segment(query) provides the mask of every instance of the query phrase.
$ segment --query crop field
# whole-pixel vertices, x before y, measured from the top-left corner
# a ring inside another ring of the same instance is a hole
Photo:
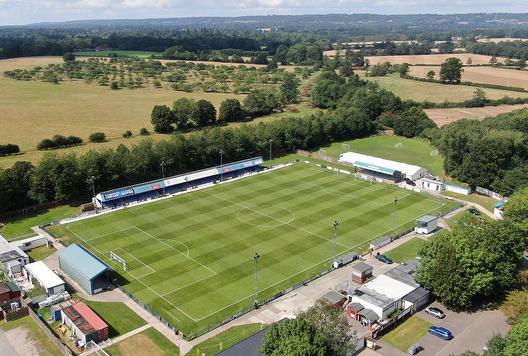
[[[401,231],[413,226],[417,218],[425,214],[435,214],[447,207],[443,201],[386,184],[374,184],[300,163],[293,166],[140,206],[130,208],[82,221],[51,227],[50,231],[67,243],[77,242],[84,246],[114,266],[120,273],[124,288],[174,325],[188,337],[226,319],[240,311],[251,307],[255,298],[254,254],[259,253],[258,272],[258,300],[261,301],[328,268],[333,258],[333,220],[339,220],[339,228],[335,247],[337,256],[349,251],[363,252],[370,241],[394,231]],[[127,272],[109,260],[109,252],[114,252],[127,262]],[[399,199],[396,210],[393,201],[395,195]]]
[[[487,66],[485,67],[464,67],[464,71],[462,74],[462,81],[467,81],[477,83],[482,83],[524,88],[528,88],[528,71],[511,69],[498,68]],[[418,77],[425,78],[427,74],[431,70],[435,72],[435,79],[439,79],[440,67],[438,66],[415,66],[410,67],[409,74]]]
[[[465,65],[467,61],[470,57],[473,65],[482,64],[488,64],[492,56],[468,53],[454,53],[452,54],[441,54],[419,55],[405,55],[383,56],[371,56],[367,57],[371,65],[385,62],[389,62],[393,64],[400,64],[407,63],[412,65],[419,64],[421,65],[426,64],[439,65],[445,62],[449,58],[456,57],[461,59]],[[502,62],[507,58],[497,57],[498,62]]]
[[[437,83],[432,83],[400,78],[398,74],[396,73],[382,77],[369,77],[368,80],[377,82],[382,87],[392,92],[403,99],[410,99],[418,101],[445,102],[443,101],[459,102],[473,98],[476,87],[460,85],[455,86]],[[515,98],[520,97],[528,97],[528,93],[497,89],[479,88],[484,91],[489,99],[499,99],[507,96]],[[364,78],[364,71],[356,71],[360,76]]]
[[[428,109],[424,110],[429,117],[439,126],[442,126],[464,118],[481,120],[487,117],[490,117],[520,109],[528,108],[528,104],[521,104],[517,105],[512,105],[490,106],[475,108],[462,108],[440,109]]]

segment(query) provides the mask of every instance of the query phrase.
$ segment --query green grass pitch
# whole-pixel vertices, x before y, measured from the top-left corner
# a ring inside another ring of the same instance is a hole
[[[67,242],[80,243],[107,261],[111,251],[125,259],[128,267],[126,273],[116,263],[112,264],[121,274],[125,288],[188,336],[205,329],[252,305],[255,286],[253,257],[256,251],[260,254],[258,284],[260,301],[273,295],[329,267],[332,259],[333,220],[339,220],[337,253],[342,254],[348,251],[363,252],[370,241],[393,231],[394,226],[400,231],[415,224],[415,219],[425,214],[434,214],[444,207],[443,201],[385,184],[373,184],[345,175],[300,163],[290,167],[284,168],[152,203],[122,210],[95,218],[53,227],[49,230]],[[394,195],[399,198],[396,215],[393,202]]]

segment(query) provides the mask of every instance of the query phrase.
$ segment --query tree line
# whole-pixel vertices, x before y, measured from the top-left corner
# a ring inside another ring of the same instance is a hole
[[[180,98],[174,102],[172,108],[165,105],[155,105],[151,114],[151,122],[154,126],[154,130],[159,133],[169,133],[175,131],[182,131],[194,128],[199,128],[212,125],[218,122],[223,123],[237,121],[241,121],[249,117],[253,117],[262,116],[270,114],[281,105],[294,103],[298,101],[299,93],[298,86],[299,82],[295,75],[287,73],[284,78],[279,91],[264,89],[257,89],[253,90],[247,95],[242,104],[236,98],[224,100],[220,105],[218,115],[215,107],[210,101],[202,99],[197,101],[189,98]]]
[[[479,186],[491,189],[503,195],[509,195],[519,189],[528,185],[528,125],[528,112],[524,110],[518,110],[511,113],[502,114],[482,121],[465,119],[451,123],[429,133],[433,144],[437,147],[444,157],[444,169],[448,175],[467,183],[472,187]]]
[[[292,152],[296,149],[312,149],[328,143],[369,135],[375,131],[375,127],[361,111],[355,108],[347,108],[344,116],[334,112],[317,112],[309,116],[297,118],[286,118],[269,123],[251,124],[244,124],[239,127],[216,127],[183,135],[177,132],[165,140],[155,141],[146,139],[129,147],[121,145],[114,149],[93,150],[80,155],[70,153],[61,155],[53,152],[46,153],[35,166],[29,162],[16,162],[12,167],[0,170],[0,211],[5,212],[35,204],[58,200],[66,201],[89,195],[91,191],[89,177],[95,177],[96,190],[101,191],[160,177],[160,162],[168,162],[165,167],[167,174],[178,174],[219,164],[219,151],[222,150],[225,161],[235,161],[258,155],[267,155],[269,147],[269,140],[273,138],[272,145],[273,151],[279,153]]]
[[[474,42],[466,44],[466,50],[471,53],[481,54],[499,57],[515,58],[524,60],[528,59],[528,43],[524,41],[507,41],[503,42]]]

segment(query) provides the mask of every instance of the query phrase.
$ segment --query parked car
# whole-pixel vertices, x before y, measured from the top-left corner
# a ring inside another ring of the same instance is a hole
[[[441,309],[433,307],[429,307],[424,310],[425,313],[433,316],[436,318],[441,319],[445,317],[445,315],[443,311]]]
[[[393,262],[390,258],[384,255],[380,254],[376,256],[376,259],[386,264],[392,264]]]
[[[443,327],[434,326],[430,326],[432,327],[429,327],[428,332],[431,334],[441,338],[445,340],[449,340],[453,338],[453,336],[451,332],[447,329]]]
[[[478,210],[474,208],[469,208],[468,211],[472,214],[476,216],[480,216],[481,214],[482,213]]]
[[[420,352],[424,348],[419,344],[415,343],[409,347],[407,351],[409,355],[414,355]]]
[[[406,184],[413,186],[416,186],[416,183],[410,179],[408,178],[405,179]]]

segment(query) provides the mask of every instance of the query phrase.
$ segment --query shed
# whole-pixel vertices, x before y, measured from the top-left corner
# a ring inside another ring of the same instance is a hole
[[[42,261],[37,261],[29,264],[24,267],[27,278],[32,280],[36,280],[41,287],[45,289],[48,296],[60,293],[65,291],[65,282],[56,274]]]
[[[38,235],[36,236],[30,237],[25,239],[13,241],[11,244],[19,248],[23,251],[25,251],[44,246],[47,246],[48,242],[46,238],[46,237]]]
[[[392,238],[389,236],[384,236],[370,243],[370,247],[373,251],[374,250],[378,249],[392,242]]]
[[[364,283],[368,278],[372,277],[372,273],[373,267],[364,262],[359,262],[351,266],[351,268],[352,280],[357,283]]]
[[[430,215],[425,215],[417,220],[417,225],[415,228],[415,232],[418,234],[428,234],[436,230],[437,228],[438,221],[438,217]]]
[[[0,282],[0,305],[11,304],[9,303],[16,302],[14,301],[19,302],[21,297],[21,290],[12,282],[8,282],[6,283]]]
[[[59,252],[59,263],[60,269],[64,272],[77,283],[87,292],[92,295],[108,289],[110,274],[114,270],[90,252],[78,244],[73,244]]]
[[[347,305],[346,310],[346,311],[350,316],[354,316],[358,321],[359,319],[359,312],[364,309],[363,305],[361,303],[355,302],[351,302]]]
[[[342,266],[346,265],[358,259],[359,257],[359,255],[357,253],[351,252],[343,255],[335,261],[334,260],[333,266],[334,268],[338,268]]]
[[[80,302],[66,307],[61,310],[61,319],[62,323],[72,330],[72,333],[85,344],[89,341],[93,341],[97,343],[108,339],[108,332],[109,330],[108,325],[83,302]]]
[[[344,303],[346,301],[346,297],[342,295],[342,294],[336,291],[330,291],[320,298],[327,302],[334,307],[341,307]]]

